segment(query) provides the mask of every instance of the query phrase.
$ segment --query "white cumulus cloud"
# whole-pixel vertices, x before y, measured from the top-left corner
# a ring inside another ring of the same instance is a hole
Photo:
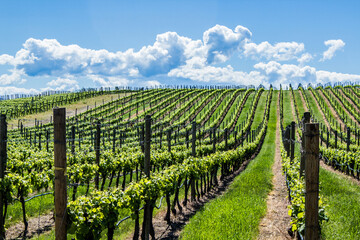
[[[273,45],[266,41],[259,44],[253,43],[249,43],[245,44],[244,49],[245,47],[244,54],[245,56],[254,58],[255,59],[263,58],[267,60],[286,61],[294,59],[297,59],[299,54],[304,51],[305,48],[303,43],[291,42],[280,42]]]
[[[313,58],[313,56],[309,53],[305,53],[300,56],[302,57],[300,57],[296,60],[300,63],[299,64],[303,65],[303,64],[312,60]]]
[[[58,78],[55,80],[53,80],[49,82],[46,84],[48,87],[40,89],[43,91],[47,91],[51,90],[56,91],[74,91],[80,89],[80,88],[77,81],[72,79],[64,78]]]
[[[319,70],[316,74],[317,78],[317,83],[321,83],[324,84],[330,82],[333,84],[333,83],[340,82],[344,82],[348,81],[351,82],[355,82],[360,81],[360,75],[352,74],[348,74],[333,72]]]
[[[21,94],[39,94],[40,92],[40,91],[33,88],[20,88],[12,86],[9,86],[5,87],[1,87],[0,90],[0,95],[4,95]]]
[[[24,77],[24,73],[23,70],[11,69],[10,70],[11,74],[4,74],[0,75],[0,85],[21,84],[26,82],[26,80],[22,77]]]
[[[225,67],[218,67],[207,65],[199,59],[194,59],[187,62],[187,64],[176,69],[171,70],[168,74],[169,77],[176,77],[181,78],[190,79],[194,81],[204,82],[210,84],[226,83],[227,84],[252,85],[266,84],[263,80],[266,78],[256,71],[251,71],[250,73],[239,71],[235,71],[229,64]]]
[[[324,53],[323,51],[323,56],[321,60],[322,61],[328,60],[332,59],[336,51],[342,49],[345,45],[345,43],[340,39],[336,39],[338,40],[328,40],[324,42],[325,45],[329,47]]]
[[[262,62],[255,65],[254,64],[254,68],[258,70],[266,76],[268,82],[273,84],[277,86],[281,84],[286,84],[284,85],[300,83],[304,84],[313,83],[316,81],[316,69],[312,67],[308,66],[303,67],[292,64],[281,64],[275,61],[271,61],[267,63]]]
[[[2,54],[1,56],[0,54],[0,65],[7,65],[5,64],[13,65],[14,57],[10,55],[6,54]]]
[[[110,87],[123,86],[127,86],[131,83],[134,81],[132,81],[122,77],[113,76],[103,77],[97,75],[93,75],[88,77],[99,87]]]
[[[203,36],[203,40],[205,45],[207,49],[207,61],[209,64],[219,62],[224,62],[235,52],[241,49],[247,40],[249,40],[252,34],[248,29],[242,26],[237,26],[234,31],[224,26],[217,25],[204,32]]]

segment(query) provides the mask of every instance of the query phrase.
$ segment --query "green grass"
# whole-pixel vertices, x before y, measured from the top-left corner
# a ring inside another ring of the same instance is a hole
[[[306,92],[309,102],[311,108],[313,113],[314,114],[316,119],[318,119],[318,121],[324,120],[321,114],[321,109],[317,107],[316,102],[316,101],[315,97],[311,94],[310,90],[303,90]]]
[[[249,114],[250,108],[251,102],[252,102],[255,96],[255,93],[253,92],[251,92],[245,103],[238,120],[236,125],[239,126],[242,122],[246,120],[247,114],[248,112]]]
[[[48,195],[44,195],[46,196],[36,198],[25,203],[26,214],[27,216],[27,220],[29,220],[29,217],[34,217],[39,215],[40,212],[41,216],[43,214],[49,213],[54,207],[54,199],[52,194]],[[5,223],[5,227],[7,228],[12,225],[13,225],[18,222],[23,220],[22,217],[22,209],[21,204],[18,200],[13,204],[8,206],[7,217]]]
[[[240,92],[231,106],[228,111],[226,115],[223,120],[223,123],[226,123],[231,120],[234,114],[236,114],[237,110],[241,105],[241,101],[243,98],[245,92]]]
[[[284,128],[289,125],[293,121],[293,117],[291,103],[293,101],[291,95],[291,91],[289,90],[285,90],[287,91],[283,91],[283,116],[284,114],[283,120],[283,124]]]
[[[276,131],[276,110],[277,94],[274,90],[267,133],[264,144],[259,154],[255,159],[251,161],[246,170],[236,177],[226,193],[222,196],[210,202],[203,207],[200,212],[195,215],[186,226],[183,231],[181,237],[183,239],[253,239],[257,236],[259,223],[261,219],[266,213],[266,198],[272,187],[271,181],[272,177],[271,167],[274,159]]]
[[[296,102],[298,106],[299,113],[300,117],[299,115],[300,119],[303,115],[305,111],[304,107],[300,94],[300,90],[294,90],[294,94]]]
[[[264,91],[261,95],[258,102],[254,116],[253,122],[251,128],[253,130],[257,128],[260,123],[261,123],[264,118],[264,114],[266,105],[266,102],[268,94],[269,91]]]
[[[329,218],[328,222],[323,223],[322,230],[322,235],[324,239],[359,239],[360,237],[360,187],[349,180],[336,174],[325,170],[321,168],[320,173],[320,191],[324,199],[326,206],[325,212]]]

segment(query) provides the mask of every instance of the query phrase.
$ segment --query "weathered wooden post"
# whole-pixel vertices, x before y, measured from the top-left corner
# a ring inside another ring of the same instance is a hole
[[[167,132],[167,136],[168,146],[168,152],[171,152],[171,130],[170,128]]]
[[[49,140],[50,134],[48,129],[46,132],[46,147],[48,153],[49,151]]]
[[[192,123],[192,156],[195,157],[196,155],[196,123],[194,120]],[[191,201],[195,201],[195,178],[194,180],[192,176],[191,181]]]
[[[113,131],[113,147],[112,151],[115,152],[116,144],[116,128],[114,128]]]
[[[41,150],[41,138],[42,134],[41,130],[39,130],[38,141],[39,141],[38,146],[39,150]]]
[[[224,132],[225,144],[225,150],[228,150],[228,128],[225,128]]]
[[[290,157],[290,161],[292,165],[294,159],[295,145],[295,123],[293,120],[291,123],[291,140],[290,144],[291,148],[290,154],[291,153]]]
[[[216,129],[214,126],[213,131],[213,153],[217,152],[216,151]]]
[[[145,154],[144,163],[144,173],[146,174],[147,178],[150,178],[150,168],[151,170],[150,161],[150,154],[151,134],[151,117],[150,115],[146,115],[145,120],[145,129],[144,156]],[[150,230],[151,232],[152,215],[151,210],[152,212],[152,205],[151,201],[147,202],[146,202],[144,210],[144,226],[143,224],[144,230],[143,228],[144,234],[144,238],[145,240],[149,240]]]
[[[319,239],[319,221],[318,217],[319,195],[319,123],[306,123],[305,126],[304,139],[305,137],[305,157],[306,155],[305,164],[305,186],[306,190],[305,197],[305,239],[309,239],[313,240]]]
[[[301,151],[300,168],[300,176],[304,176],[303,175],[305,168],[305,159],[306,157],[304,152],[305,146],[305,138],[306,137],[302,136]],[[310,122],[311,115],[310,112],[305,112],[302,119],[302,124],[303,136],[304,134],[305,128],[305,124]]]
[[[75,128],[74,124],[71,128],[71,152],[74,156],[75,152]]]
[[[96,160],[96,165],[99,166],[100,162],[100,147],[101,129],[101,125],[100,121],[97,121],[96,126],[95,146]],[[95,185],[96,189],[99,189],[99,173],[97,170],[95,177]]]
[[[55,238],[58,240],[66,240],[67,236],[66,231],[66,218],[67,192],[66,169],[66,112],[65,108],[53,108],[54,124],[54,156],[55,176],[54,185],[55,191],[54,195],[55,211]]]
[[[351,133],[350,128],[351,127],[347,127],[347,151],[350,151],[350,141],[351,143],[350,138],[350,131]]]
[[[141,129],[140,142],[141,149],[143,153],[145,152],[144,141],[144,136],[145,138],[144,133],[145,135],[144,130],[145,132],[144,128],[144,125],[141,125]]]
[[[335,149],[337,149],[337,130],[335,130]]]
[[[287,156],[290,156],[290,149],[291,151],[290,144],[290,126],[288,126],[285,128],[284,139],[284,147],[287,153]]]
[[[147,177],[150,177],[150,153],[151,135],[151,117],[150,115],[146,115],[145,120],[145,136],[144,147],[145,151],[144,152],[145,158],[144,167],[144,171]]]

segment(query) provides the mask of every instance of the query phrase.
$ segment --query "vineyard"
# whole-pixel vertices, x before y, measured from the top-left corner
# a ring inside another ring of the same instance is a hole
[[[287,203],[284,208],[291,219],[282,231],[290,237],[304,239],[306,235],[305,212],[306,167],[303,158],[307,134],[305,127],[312,124],[318,126],[319,153],[314,159],[320,159],[318,210],[316,216],[319,234],[325,239],[357,239],[360,235],[360,197],[360,86],[355,85],[299,86],[295,90],[291,85],[285,89],[244,88],[211,86],[139,89],[122,88],[96,90],[12,99],[0,101],[0,184],[0,239],[34,238],[43,239],[65,239],[89,239],[150,239],[226,239],[249,239],[260,238],[261,228],[260,221],[266,214],[268,196],[272,188],[272,167],[278,148],[283,183],[287,191]],[[177,219],[197,204],[202,204],[180,228],[172,232]],[[47,120],[38,120],[40,112]],[[204,201],[211,194],[215,200]],[[165,226],[166,231],[161,231],[159,225]],[[50,219],[46,224],[42,221],[46,218]],[[277,133],[280,139],[276,145]]]

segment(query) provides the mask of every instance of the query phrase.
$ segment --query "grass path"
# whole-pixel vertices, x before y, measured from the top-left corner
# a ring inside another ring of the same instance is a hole
[[[258,239],[260,240],[275,239],[291,239],[287,231],[290,226],[291,217],[288,214],[288,210],[287,206],[289,205],[288,194],[285,178],[282,173],[281,157],[280,146],[280,120],[279,106],[277,109],[277,117],[276,138],[275,142],[276,146],[274,159],[274,163],[272,167],[272,171],[274,175],[272,179],[273,187],[272,191],[269,194],[267,200],[267,212],[265,216],[261,221]]]
[[[186,226],[181,235],[181,239],[255,239],[259,231],[259,224],[262,218],[266,213],[266,201],[268,194],[272,188],[272,172],[271,168],[274,161],[277,117],[276,116],[276,105],[278,97],[276,91],[274,91],[271,106],[270,117],[266,136],[261,150],[258,156],[250,162],[246,169],[237,177],[234,180],[225,194],[205,205],[200,212],[195,215]]]

